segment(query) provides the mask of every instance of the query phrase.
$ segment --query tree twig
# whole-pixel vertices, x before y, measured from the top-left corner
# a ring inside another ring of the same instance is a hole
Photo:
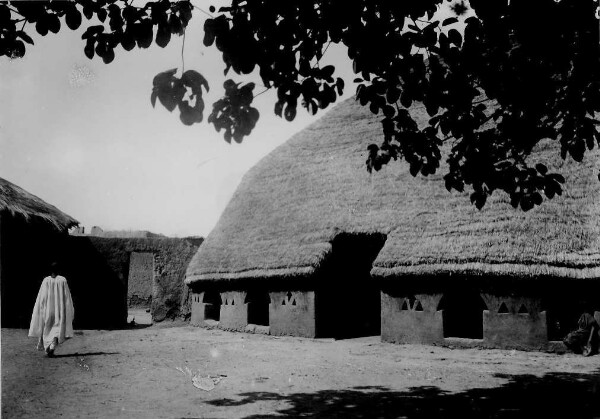
[[[186,29],[184,26],[183,31],[183,36],[181,52],[182,68],[182,75],[185,69],[184,55],[184,51],[186,35]]]

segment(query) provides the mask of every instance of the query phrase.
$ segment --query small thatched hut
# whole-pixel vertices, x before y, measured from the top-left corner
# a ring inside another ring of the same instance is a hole
[[[78,221],[16,185],[0,177],[0,273],[2,312],[2,326],[24,326],[28,324],[41,279],[48,274],[47,269],[56,256],[54,250],[57,242],[61,242],[68,234],[68,228],[78,225]]]
[[[513,209],[503,194],[494,195],[481,212],[471,205],[467,195],[447,192],[441,173],[425,178],[412,178],[406,164],[392,164],[371,176],[365,169],[366,146],[381,141],[381,128],[377,118],[349,99],[268,155],[246,175],[218,223],[189,265],[185,279],[193,291],[192,322],[199,325],[215,325],[228,329],[258,329],[274,334],[334,337],[381,333],[383,341],[524,348],[549,348],[573,325],[583,298],[600,306],[600,183],[596,177],[600,164],[598,152],[588,154],[583,163],[561,160],[550,144],[536,150],[532,158],[560,171],[566,178],[565,193],[528,212]],[[411,110],[422,121],[429,119],[423,109]]]

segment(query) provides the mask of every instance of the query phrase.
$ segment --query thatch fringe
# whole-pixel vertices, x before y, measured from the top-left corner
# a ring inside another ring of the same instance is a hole
[[[432,264],[409,266],[399,266],[391,268],[374,267],[371,271],[371,275],[378,279],[394,279],[400,277],[414,276],[427,277],[433,279],[438,275],[454,275],[516,277],[531,279],[555,278],[582,279],[596,279],[600,278],[600,267],[575,267],[555,266],[544,264],[530,264],[526,265],[522,264],[504,263],[500,264],[482,263],[466,263],[462,264],[445,263],[441,264]]]
[[[0,178],[0,211],[5,211],[14,216],[17,215],[22,217],[27,221],[34,219],[38,219],[48,223],[61,232],[67,231],[71,227],[80,224],[77,220],[62,212],[57,208],[47,203],[38,197],[26,191],[20,187],[4,179]]]
[[[192,274],[186,277],[184,282],[188,285],[198,281],[215,281],[226,280],[251,279],[289,278],[306,277],[314,274],[318,267],[310,266],[305,266],[303,267],[277,268],[273,269],[258,269],[236,272],[217,272],[201,274]]]

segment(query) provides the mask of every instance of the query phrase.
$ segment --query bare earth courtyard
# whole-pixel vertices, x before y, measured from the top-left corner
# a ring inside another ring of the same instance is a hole
[[[82,330],[58,349],[56,358],[50,360],[34,349],[35,343],[23,329],[2,329],[2,418],[94,417],[103,418],[273,418],[282,417],[369,418],[540,417],[587,418],[600,417],[600,356],[585,358],[577,355],[477,349],[462,350],[438,347],[381,343],[378,337],[333,341],[245,334],[195,328],[182,323],[113,331]],[[193,385],[188,370],[193,373],[221,379],[211,391],[205,391]]]

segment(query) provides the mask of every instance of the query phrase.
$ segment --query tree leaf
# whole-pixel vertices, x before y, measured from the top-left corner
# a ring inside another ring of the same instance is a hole
[[[451,17],[446,19],[442,22],[442,26],[447,26],[458,22],[458,19],[455,17]]]
[[[36,27],[35,25],[36,30],[40,35],[44,36],[48,34],[48,30],[49,30],[47,21],[45,19],[41,19],[36,22]]]
[[[207,80],[199,72],[192,70],[186,70],[182,75],[181,79],[184,84],[185,85],[191,88],[193,93],[199,96],[202,96],[202,87],[204,87],[208,93],[209,89],[209,85]]]
[[[171,37],[171,32],[169,27],[164,24],[159,24],[158,27],[156,35],[156,44],[160,46],[162,48],[166,47],[170,41]]]
[[[296,115],[296,108],[289,105],[285,108],[284,116],[286,120],[290,122],[294,120]]]
[[[67,25],[71,30],[75,30],[79,28],[82,22],[82,18],[81,14],[74,5],[73,7],[69,8],[65,16],[65,21]]]
[[[91,39],[88,39],[85,47],[84,48],[84,52],[86,56],[90,59],[92,59],[94,55],[94,39],[90,38]]]
[[[31,37],[23,31],[17,31],[16,34],[19,37],[29,44],[33,45],[34,43]]]

